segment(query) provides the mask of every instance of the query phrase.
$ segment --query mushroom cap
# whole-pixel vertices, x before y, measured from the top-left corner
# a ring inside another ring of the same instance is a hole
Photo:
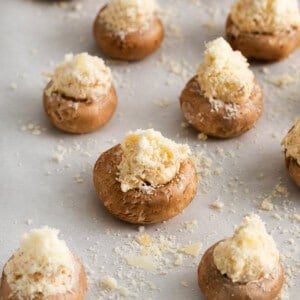
[[[205,97],[197,80],[197,76],[194,76],[187,84],[180,97],[180,102],[182,111],[187,121],[194,127],[201,132],[209,136],[220,138],[230,138],[238,136],[249,130],[255,125],[262,114],[263,110],[263,98],[261,89],[258,83],[255,80],[253,90],[249,100],[237,105],[238,111],[238,115],[231,118],[226,117],[226,111],[225,107],[221,107],[217,110],[219,111],[213,110],[208,98]]]
[[[231,279],[224,275],[222,275],[215,265],[213,257],[214,248],[222,241],[220,241],[208,249],[203,256],[198,268],[198,284],[206,300],[225,300],[229,299],[236,300],[274,300],[281,290],[283,283],[283,268],[281,264],[278,267],[278,272],[258,281],[254,281],[247,283],[233,283]]]
[[[297,161],[297,160],[291,157],[288,157],[285,153],[285,157],[286,165],[287,169],[290,176],[296,184],[300,187],[300,166]]]
[[[226,36],[228,41],[233,49],[241,51],[243,55],[249,59],[264,61],[277,61],[283,59],[287,57],[296,49],[300,46],[300,28],[296,28],[279,34],[251,33],[240,32],[236,25],[233,22],[229,14],[227,19],[226,26]]]
[[[135,224],[150,224],[162,222],[175,216],[181,212],[192,200],[196,194],[197,190],[198,179],[195,167],[192,161],[189,159],[184,160],[181,164],[179,172],[170,182],[162,186],[156,187],[151,193],[147,193],[134,189],[127,192],[122,192],[120,182],[117,181],[118,166],[121,161],[123,152],[119,144],[101,155],[97,161],[94,168],[94,186],[99,197],[108,211],[116,217],[124,221]]]
[[[114,34],[106,28],[105,24],[100,23],[99,21],[101,18],[101,13],[106,7],[105,5],[99,12],[94,22],[93,30],[95,39],[97,45],[103,52],[103,53],[112,58],[121,60],[132,61],[142,60],[143,59],[151,54],[160,47],[164,38],[164,28],[162,23],[160,19],[156,16],[154,18],[150,27],[147,31],[143,32],[135,32],[127,34],[124,39]]]
[[[53,295],[45,297],[42,295],[36,295],[34,299],[39,300],[84,300],[87,290],[87,280],[85,271],[84,267],[77,257],[73,257],[78,267],[78,277],[77,286],[75,286],[73,290],[68,292],[64,294]],[[12,290],[7,281],[6,276],[3,271],[0,288],[0,300],[29,300],[33,298],[29,297],[21,298],[16,295],[12,295]]]
[[[47,95],[46,91],[52,83],[50,82],[45,89],[43,97],[44,109],[49,119],[54,126],[66,132],[78,134],[93,132],[101,128],[112,118],[117,106],[117,95],[114,87],[112,86],[109,91],[108,94],[98,101],[84,101],[68,98],[63,95]]]

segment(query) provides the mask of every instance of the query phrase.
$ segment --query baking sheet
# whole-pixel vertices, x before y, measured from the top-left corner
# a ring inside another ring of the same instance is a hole
[[[59,132],[50,125],[42,109],[42,90],[47,81],[41,74],[53,70],[54,66],[63,60],[63,54],[84,52],[101,56],[94,43],[91,30],[96,11],[103,5],[104,1],[89,0],[56,4],[50,1],[13,0],[0,2],[1,25],[0,30],[0,60],[1,64],[0,85],[1,96],[0,107],[1,132],[0,145],[1,159],[0,182],[0,268],[18,246],[20,236],[29,229],[47,225],[60,229],[63,237],[74,253],[80,257],[88,270],[90,281],[88,299],[119,299],[122,293],[119,289],[108,291],[102,288],[100,282],[103,276],[108,275],[116,279],[119,287],[127,287],[129,294],[127,299],[201,299],[197,284],[197,265],[201,256],[193,257],[182,254],[182,266],[174,266],[174,259],[179,255],[166,251],[195,243],[202,243],[201,254],[213,243],[231,234],[234,227],[246,213],[255,212],[262,217],[276,241],[284,259],[289,286],[284,294],[285,298],[296,299],[300,292],[299,267],[299,223],[294,216],[300,212],[299,191],[287,176],[280,142],[292,124],[295,117],[300,114],[300,78],[299,74],[300,52],[295,53],[287,60],[276,64],[252,66],[265,91],[265,112],[255,129],[237,139],[223,141],[210,139],[203,141],[197,140],[197,132],[186,127],[179,108],[178,98],[187,80],[194,75],[202,56],[205,42],[223,35],[225,18],[230,6],[230,1],[169,0],[160,2],[167,32],[167,36],[163,47],[154,55],[138,64],[118,63],[107,60],[112,69],[118,90],[119,102],[118,110],[111,122],[104,128],[96,133],[79,136],[70,135]],[[166,239],[170,243],[157,259],[160,269],[154,273],[129,267],[124,256],[137,253],[139,249],[135,239],[143,229],[120,222],[109,215],[98,201],[93,188],[92,177],[93,164],[101,153],[121,140],[129,130],[152,127],[178,142],[187,142],[197,155],[200,168],[201,181],[197,197],[183,214],[165,223],[144,228],[154,241]],[[261,211],[260,206],[265,197],[270,197],[274,207],[271,211]],[[218,199],[225,205],[221,210],[213,209],[209,206]],[[284,83],[279,87],[282,76],[287,74]]]

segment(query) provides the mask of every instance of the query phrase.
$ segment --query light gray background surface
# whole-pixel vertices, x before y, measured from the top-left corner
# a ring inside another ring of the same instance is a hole
[[[91,279],[89,299],[118,299],[118,292],[100,294],[99,279],[106,274],[117,278],[119,285],[128,287],[131,294],[128,299],[134,298],[134,294],[140,299],[201,299],[197,284],[196,270],[200,257],[194,258],[185,257],[182,267],[172,268],[164,275],[150,274],[145,271],[136,271],[128,267],[122,258],[113,250],[131,241],[138,233],[138,227],[119,222],[108,214],[98,200],[93,188],[92,177],[93,164],[101,153],[121,140],[129,130],[153,127],[174,140],[188,143],[195,152],[203,151],[211,160],[210,172],[221,166],[224,170],[219,176],[203,174],[197,197],[184,213],[166,223],[147,227],[145,231],[151,235],[162,234],[175,239],[177,243],[199,242],[203,245],[202,252],[213,243],[229,235],[245,214],[255,212],[261,216],[274,236],[292,279],[289,294],[290,299],[298,299],[300,291],[299,267],[299,225],[292,216],[300,213],[299,190],[289,179],[286,173],[280,142],[292,124],[295,117],[300,114],[300,77],[298,72],[300,65],[300,52],[292,55],[288,60],[267,66],[271,74],[264,74],[261,69],[266,65],[254,65],[253,69],[264,88],[265,96],[265,113],[255,128],[240,138],[225,141],[210,139],[204,142],[198,140],[196,130],[181,127],[183,120],[178,103],[178,98],[187,80],[194,75],[202,56],[204,42],[223,35],[225,18],[231,2],[227,0],[195,1],[189,0],[161,1],[167,30],[167,36],[163,47],[154,55],[142,62],[131,64],[116,64],[110,62],[117,86],[119,98],[118,110],[111,122],[104,128],[96,133],[79,136],[65,134],[58,131],[49,124],[42,107],[42,91],[47,81],[41,73],[53,71],[54,66],[63,60],[63,54],[84,52],[102,56],[95,46],[91,32],[93,19],[104,1],[88,0],[78,2],[77,11],[72,4],[59,5],[46,1],[15,0],[0,2],[0,96],[0,163],[0,268],[18,246],[20,236],[29,229],[47,225],[60,229],[63,237],[71,248],[82,260],[89,270]],[[295,82],[281,89],[267,81],[272,77],[285,74],[295,75]],[[262,199],[271,195],[274,211],[263,211],[259,209]],[[32,122],[46,129],[39,135],[34,135],[29,131],[21,131]],[[59,164],[54,159],[58,143],[68,150]],[[118,271],[129,274],[144,279],[135,287],[130,278],[118,278]],[[219,198],[225,205],[221,211],[212,210],[209,205]],[[182,223],[197,220],[198,224],[192,232],[185,230]],[[274,190],[279,183],[288,188],[288,198]],[[151,280],[159,290],[155,290],[148,285]],[[182,281],[187,282],[188,287],[181,286]]]

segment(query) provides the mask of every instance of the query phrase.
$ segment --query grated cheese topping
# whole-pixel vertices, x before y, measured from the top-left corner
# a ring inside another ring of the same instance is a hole
[[[175,177],[179,170],[182,161],[186,159],[190,153],[190,148],[184,144],[178,144],[169,139],[163,137],[161,133],[152,129],[146,130],[138,130],[134,132],[129,132],[121,145],[123,152],[122,160],[118,168],[119,170],[118,179],[121,184],[121,188],[124,193],[132,189],[138,189],[145,192],[153,190],[157,186],[163,185],[169,182]]]
[[[290,131],[282,142],[282,143],[286,150],[286,156],[295,159],[300,166],[300,117],[296,122],[294,126]]]
[[[26,297],[33,300],[37,294],[41,294],[45,297],[58,294],[63,294],[72,290],[76,283],[76,269],[73,256],[64,241],[58,238],[59,231],[48,227],[44,227],[40,229],[35,229],[24,235],[21,240],[20,247],[14,254],[11,260],[9,260],[4,269],[7,281],[14,294],[21,298]]]
[[[100,14],[99,22],[105,25],[108,30],[114,35],[121,37],[123,40],[127,34],[135,32],[143,32],[148,31],[150,27],[153,20],[155,16],[158,6],[155,0],[110,0],[110,1],[105,8]]]
[[[238,104],[248,100],[253,90],[254,84],[254,76],[245,57],[238,51],[233,51],[229,44],[222,38],[219,38],[208,43],[207,43],[203,61],[198,70],[198,75],[197,79],[202,91],[204,92],[204,96],[211,100],[219,100],[223,102]]]
[[[265,278],[277,271],[279,263],[279,254],[272,236],[268,234],[264,224],[258,215],[252,214],[244,218],[242,223],[235,231],[233,236],[218,244],[214,250],[214,262],[219,271],[224,275],[226,274],[233,282],[247,283]]]
[[[56,68],[54,74],[49,75],[52,82],[46,93],[49,97],[54,93],[58,93],[71,98],[78,100],[98,101],[101,100],[103,96],[107,95],[112,85],[112,77],[110,69],[107,67],[102,59],[95,56],[91,56],[87,53],[82,53],[77,55],[69,54],[65,55],[65,59],[63,63]]]
[[[263,33],[274,34],[293,29],[300,26],[300,14],[297,0],[237,0],[233,5],[231,9],[231,18],[233,22],[242,32],[253,33]]]

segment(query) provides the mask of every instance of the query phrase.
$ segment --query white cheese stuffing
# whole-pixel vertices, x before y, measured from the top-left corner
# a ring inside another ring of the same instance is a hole
[[[64,96],[78,100],[99,101],[108,93],[112,85],[112,77],[110,69],[107,67],[102,59],[95,56],[91,56],[85,52],[77,55],[69,54],[65,55],[65,61],[55,69],[55,73],[50,75],[51,83],[46,93],[49,97],[55,92]]]
[[[300,117],[296,122],[294,126],[290,131],[282,142],[282,144],[285,148],[286,152],[286,156],[295,159],[300,166]]]
[[[258,215],[253,214],[244,218],[242,223],[235,231],[233,236],[218,244],[214,250],[214,262],[219,271],[224,275],[226,274],[233,282],[238,282],[245,283],[265,278],[278,270],[279,262],[279,253],[273,239],[267,232],[264,224]]]
[[[254,85],[254,76],[245,57],[238,51],[233,51],[229,44],[222,38],[219,38],[208,43],[207,43],[203,61],[198,70],[198,75],[197,79],[201,89],[206,97],[212,101],[219,101],[221,102],[238,104],[248,100],[250,98]]]
[[[13,293],[17,295],[23,299],[23,297],[32,297],[39,293],[46,297],[58,294],[63,294],[73,289],[76,283],[76,269],[74,259],[66,244],[63,240],[58,239],[59,231],[48,227],[42,227],[44,228],[31,230],[29,233],[23,235],[19,249],[15,252],[13,257],[9,260],[4,269],[4,274],[6,275],[7,281]]]
[[[119,171],[118,180],[121,184],[121,188],[124,193],[132,189],[138,189],[145,192],[151,191],[154,188],[168,183],[175,177],[179,170],[182,161],[188,158],[190,151],[188,145],[182,144],[178,144],[169,139],[163,137],[161,133],[153,130],[152,128],[147,130],[136,130],[138,131],[128,133],[121,145],[123,152],[121,163],[118,167]]]
[[[100,23],[105,25],[108,30],[114,35],[121,37],[123,40],[127,34],[135,32],[143,32],[147,31],[150,27],[153,20],[156,12],[158,8],[157,4],[155,0],[110,0],[107,5],[100,14],[99,21]]]
[[[290,30],[299,26],[300,26],[300,14],[297,0],[237,0],[232,6],[230,15],[233,22],[239,29],[240,31],[250,33],[265,33],[272,34]]]

